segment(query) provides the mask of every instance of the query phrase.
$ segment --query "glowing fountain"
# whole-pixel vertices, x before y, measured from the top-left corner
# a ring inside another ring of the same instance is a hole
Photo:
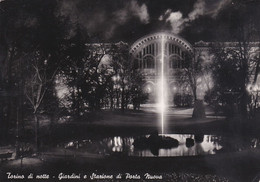
[[[164,134],[164,130],[165,118],[164,118],[166,106],[165,100],[166,92],[167,89],[164,88],[166,88],[165,79],[164,71],[165,73],[164,66],[164,59],[165,45],[164,36],[162,36],[161,47],[161,77],[160,81],[159,102],[159,108],[161,116],[161,133]]]
[[[135,139],[133,145],[137,148],[149,148],[153,154],[158,156],[159,154],[159,149],[164,148],[174,148],[178,147],[179,143],[179,141],[173,138],[166,136],[165,135],[165,115],[167,107],[167,93],[168,87],[167,85],[165,72],[166,72],[165,68],[166,64],[165,59],[165,39],[164,35],[161,35],[161,57],[160,61],[161,61],[160,73],[160,77],[158,80],[158,92],[157,103],[158,103],[157,107],[160,115],[161,133],[161,135],[160,136],[158,131],[151,133],[149,137],[143,136]]]

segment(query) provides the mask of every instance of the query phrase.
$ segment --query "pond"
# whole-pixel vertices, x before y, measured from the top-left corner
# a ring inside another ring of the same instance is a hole
[[[227,137],[220,136],[214,135],[205,135],[183,134],[166,134],[162,137],[170,139],[177,140],[178,144],[173,146],[159,146],[151,144],[143,146],[135,145],[138,140],[143,138],[149,140],[149,135],[142,136],[138,137],[125,137],[117,136],[100,139],[96,139],[76,140],[63,143],[58,145],[58,147],[61,147],[66,150],[71,151],[76,151],[85,154],[89,153],[93,154],[97,154],[105,156],[121,155],[124,156],[147,157],[170,157],[187,156],[191,156],[212,155],[225,152],[237,152],[248,149],[259,148],[260,144],[260,140],[256,138]]]

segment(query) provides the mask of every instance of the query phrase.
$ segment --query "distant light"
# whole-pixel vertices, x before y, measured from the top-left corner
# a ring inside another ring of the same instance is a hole
[[[258,85],[254,85],[253,90],[254,91],[258,91],[259,87],[258,89]]]
[[[146,88],[146,92],[149,93],[151,93],[151,89],[152,90],[150,86],[147,86]]]
[[[116,76],[113,76],[112,79],[114,81],[116,81]]]

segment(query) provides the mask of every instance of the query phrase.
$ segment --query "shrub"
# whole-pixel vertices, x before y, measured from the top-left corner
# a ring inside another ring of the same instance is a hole
[[[174,105],[178,107],[191,107],[193,104],[193,96],[189,94],[175,94],[173,100]]]

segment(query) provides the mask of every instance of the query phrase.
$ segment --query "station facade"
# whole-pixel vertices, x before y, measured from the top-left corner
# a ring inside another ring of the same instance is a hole
[[[149,34],[142,37],[136,41],[130,46],[127,43],[121,42],[114,44],[117,46],[123,45],[129,47],[129,53],[136,69],[143,73],[145,79],[145,83],[143,86],[144,91],[149,94],[149,102],[153,103],[157,103],[156,98],[158,98],[158,92],[160,85],[161,71],[163,66],[165,83],[166,81],[167,99],[169,104],[175,104],[174,99],[176,95],[180,96],[187,95],[194,98],[194,94],[191,87],[188,83],[183,81],[183,72],[187,71],[186,64],[190,65],[192,60],[195,63],[199,61],[205,68],[212,63],[214,55],[210,53],[213,46],[221,46],[222,48],[233,49],[235,50],[239,48],[238,42],[225,42],[219,43],[199,41],[192,44],[186,40],[179,36],[171,33],[159,32],[157,33]],[[196,95],[197,99],[203,100],[205,95],[206,91],[211,89],[214,85],[211,72],[203,70],[203,74],[196,78]],[[259,59],[259,42],[250,42],[248,45],[251,59]],[[112,44],[105,44],[109,48]],[[252,79],[255,75],[250,75]],[[249,71],[253,73],[254,69]]]
[[[156,33],[148,35],[141,38],[132,44],[129,51],[133,58],[134,63],[139,70],[144,74],[145,80],[144,90],[150,95],[149,100],[153,102],[153,98],[157,97],[157,92],[159,85],[161,74],[161,66],[164,66],[164,76],[167,87],[166,87],[169,103],[172,103],[174,95],[179,94],[179,95],[188,94],[192,95],[191,89],[188,85],[184,83],[182,84],[180,80],[180,75],[176,74],[182,72],[185,68],[185,64],[193,59],[197,59],[203,55],[203,59],[210,59],[210,56],[208,54],[208,47],[207,43],[201,41],[192,46],[189,42],[182,38],[176,35],[169,33]],[[199,97],[203,97],[205,90],[208,86],[205,82],[205,81],[202,77],[199,81],[201,86],[197,87]],[[207,62],[208,60],[204,60]]]

